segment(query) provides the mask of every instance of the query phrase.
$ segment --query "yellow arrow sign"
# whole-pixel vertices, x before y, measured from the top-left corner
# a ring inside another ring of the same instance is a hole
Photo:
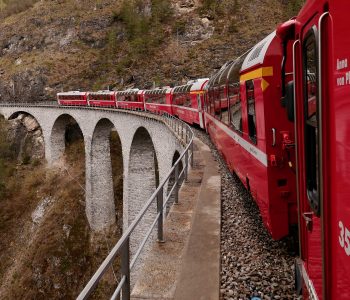
[[[261,86],[263,92],[268,88],[270,84],[264,79],[262,77]]]

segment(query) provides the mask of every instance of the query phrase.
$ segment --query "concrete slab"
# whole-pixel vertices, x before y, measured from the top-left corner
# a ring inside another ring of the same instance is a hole
[[[132,299],[136,300],[155,299],[159,300],[182,299],[219,299],[220,245],[220,180],[217,164],[214,160],[208,147],[196,138],[195,143],[195,162],[194,167],[189,173],[188,181],[181,187],[179,195],[179,204],[172,207],[165,223],[165,243],[155,243],[147,258],[132,292]]]
[[[199,196],[199,200],[195,209],[194,218],[188,243],[182,259],[182,267],[174,296],[174,299],[182,300],[205,299],[219,299],[220,279],[220,237],[221,215],[221,203],[220,199],[221,185],[221,179],[218,172],[218,165],[213,159],[209,149],[202,148],[202,154],[206,163],[201,190]]]

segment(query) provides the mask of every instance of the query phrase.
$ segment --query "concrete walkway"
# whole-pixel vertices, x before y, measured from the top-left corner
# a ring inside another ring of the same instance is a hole
[[[179,204],[172,207],[165,223],[165,243],[154,243],[152,250],[146,259],[145,263],[141,270],[136,283],[132,292],[132,300],[158,299],[196,300],[201,299],[219,299],[220,277],[220,233],[221,205],[220,198],[221,182],[217,164],[214,160],[209,148],[199,140],[195,138],[195,159],[194,168],[189,172],[188,181],[181,186],[179,197]]]

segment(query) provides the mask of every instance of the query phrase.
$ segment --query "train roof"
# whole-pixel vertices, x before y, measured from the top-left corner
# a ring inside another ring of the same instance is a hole
[[[103,90],[99,91],[89,92],[90,95],[110,95],[115,93],[115,91],[106,90]]]
[[[267,52],[269,47],[276,36],[276,31],[274,31],[253,47],[246,57],[242,65],[241,72],[242,72],[264,62],[265,56]]]
[[[129,95],[135,95],[140,93],[141,91],[142,93],[142,90],[136,89],[128,89],[130,90],[121,91],[117,91],[116,94],[120,96]]]
[[[276,36],[276,31],[274,31],[253,47],[237,59],[226,62],[220,69],[220,70],[211,77],[208,82],[206,88],[212,88],[210,87],[225,85],[229,79],[230,82],[239,82],[241,73],[255,66],[263,63],[267,52],[272,42]]]
[[[145,90],[144,94],[151,95],[166,94],[166,93],[171,91],[171,89],[169,88],[158,88],[150,90]]]
[[[199,91],[203,90],[204,87],[207,82],[208,82],[209,78],[199,78],[201,79],[197,79],[194,81],[189,82],[188,84],[192,84],[191,89],[189,90],[194,91]]]
[[[206,86],[206,88],[212,88],[210,87],[225,85],[229,79],[232,82],[239,82],[239,78],[241,70],[242,65],[247,56],[250,52],[252,50],[249,50],[236,59],[227,62],[221,67],[219,71],[212,76],[209,80]]]
[[[183,93],[190,92],[193,85],[192,83],[188,84],[187,84],[179,86],[174,87],[172,91],[173,95],[175,93]]]
[[[75,95],[84,95],[88,92],[74,91],[69,91],[67,92],[61,92],[57,93],[58,96],[62,96]]]

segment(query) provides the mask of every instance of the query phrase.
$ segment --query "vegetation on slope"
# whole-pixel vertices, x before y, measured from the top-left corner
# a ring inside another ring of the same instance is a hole
[[[56,91],[76,89],[89,90],[110,87],[122,88],[133,86],[141,88],[172,83],[182,83],[192,78],[208,76],[226,61],[240,55],[273,30],[277,24],[295,15],[302,4],[303,0],[221,0],[184,1],[180,0],[117,1],[111,0],[41,0],[0,0],[0,101],[40,101],[54,98]],[[79,139],[67,145],[66,160],[59,169],[48,171],[44,164],[28,157],[19,164],[7,138],[6,121],[0,120],[0,298],[74,298],[84,285],[120,235],[122,203],[122,164],[118,138],[112,133],[112,148],[114,187],[119,227],[113,228],[101,235],[91,233],[85,216],[84,177],[84,150]],[[96,299],[107,294],[114,282],[114,276],[112,272],[96,295]],[[44,212],[41,217],[36,215],[38,207],[43,207]]]
[[[134,0],[130,1],[94,0],[59,0],[54,1],[42,0],[18,14],[14,14],[2,19],[0,26],[0,75],[2,79],[0,83],[0,101],[42,101],[55,96],[56,91],[78,89],[87,90],[111,87],[122,88],[133,86],[142,88],[165,84],[182,83],[196,77],[207,77],[226,61],[240,55],[275,28],[278,23],[282,22],[296,14],[303,2],[302,0],[254,0],[250,1],[236,0],[187,0]],[[18,0],[12,0],[11,3],[23,3]]]
[[[44,164],[29,159],[28,164],[18,164],[11,156],[12,151],[7,139],[6,122],[1,119],[0,128],[0,178],[2,189],[0,200],[0,299],[72,299],[76,297],[93,274],[119,238],[121,233],[121,228],[115,226],[104,232],[98,233],[91,232],[85,213],[85,168],[84,147],[81,135],[77,134],[74,124],[68,128],[65,158],[56,169],[48,170]],[[113,169],[118,218],[122,218],[122,168],[121,149],[118,144],[118,137],[114,135],[112,139]],[[110,295],[116,281],[111,270],[95,295],[96,299]],[[113,266],[116,276],[118,271],[118,262]]]
[[[0,16],[3,17],[7,17],[14,14],[17,14],[30,8],[37,2],[40,0],[0,0]]]

